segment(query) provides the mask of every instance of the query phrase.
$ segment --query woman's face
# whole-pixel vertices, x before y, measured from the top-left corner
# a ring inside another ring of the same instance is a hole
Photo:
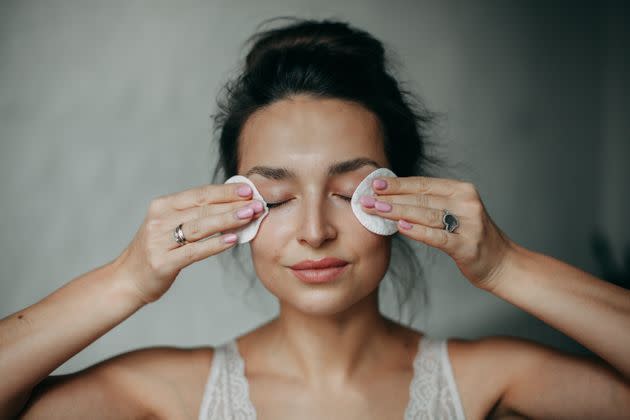
[[[274,103],[252,115],[244,126],[239,147],[239,163],[238,174],[247,176],[256,186],[267,203],[287,202],[277,207],[270,209],[250,247],[254,268],[263,285],[284,304],[288,304],[305,313],[325,315],[335,314],[348,308],[375,290],[387,269],[390,256],[391,237],[374,234],[361,225],[353,214],[349,200],[357,186],[363,178],[378,167],[390,167],[384,152],[383,142],[376,116],[360,105],[343,100],[315,98],[301,95]],[[348,261],[349,265],[341,275],[331,282],[318,284],[304,283],[294,275],[289,267],[305,259],[318,260],[324,257],[333,257]],[[331,165],[359,158],[373,160],[377,165],[365,165],[328,174],[328,169]],[[263,170],[250,172],[254,167],[264,167],[287,169]]]

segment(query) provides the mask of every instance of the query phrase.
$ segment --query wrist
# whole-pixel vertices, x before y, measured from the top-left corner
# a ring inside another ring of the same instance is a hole
[[[107,265],[110,272],[110,279],[111,291],[117,300],[124,303],[127,306],[135,310],[139,309],[149,303],[145,301],[137,287],[131,274],[126,270],[124,265],[121,264],[122,260],[122,256],[117,258]]]
[[[481,289],[491,293],[496,294],[500,287],[515,278],[514,271],[518,264],[518,261],[522,256],[524,249],[513,241],[508,240],[505,247],[503,248],[499,263],[486,278],[484,281],[480,282],[478,287]]]

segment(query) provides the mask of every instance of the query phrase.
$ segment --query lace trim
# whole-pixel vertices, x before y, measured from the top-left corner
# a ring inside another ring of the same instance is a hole
[[[220,368],[223,364],[224,353],[221,347],[216,348],[212,359],[209,377],[204,389],[204,393],[198,418],[198,420],[207,420],[211,418],[218,418],[218,404],[216,400],[211,397],[216,396],[217,385]]]
[[[220,346],[216,347],[208,380],[206,385],[198,419],[203,420],[228,419],[235,420],[256,420],[256,411],[250,399],[248,382],[244,372],[244,360],[240,355],[234,338]]]
[[[423,420],[427,419],[444,420],[460,419],[465,420],[459,399],[453,382],[449,379],[450,363],[445,364],[446,346],[446,340],[437,339],[424,335],[422,339],[422,346],[413,363],[414,374],[409,391],[409,402],[404,415],[404,420]]]
[[[239,353],[235,339],[228,342],[225,348],[225,355],[226,367],[228,374],[230,384],[228,394],[231,399],[230,403],[234,420],[256,420],[256,411],[250,399],[248,382],[244,372],[244,360]]]
[[[460,397],[456,384],[452,367],[449,359],[448,350],[448,340],[444,339],[441,344],[443,348],[442,347],[441,351],[445,373],[444,373],[447,379],[450,390],[456,410],[457,414],[457,418],[465,420],[465,416],[462,403]]]
[[[404,420],[449,419],[465,420],[463,408],[457,389],[448,355],[447,340],[435,339],[425,335],[420,340],[417,353],[413,362],[413,376],[409,389],[409,400],[404,415]],[[256,420],[256,411],[250,399],[249,386],[245,373],[245,363],[238,350],[236,340],[233,339],[215,349],[211,370],[205,388],[198,420],[223,419]]]

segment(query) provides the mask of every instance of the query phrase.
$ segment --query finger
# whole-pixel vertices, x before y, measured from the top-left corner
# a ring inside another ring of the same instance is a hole
[[[371,214],[375,214],[388,219],[396,221],[402,219],[416,224],[420,224],[429,227],[440,228],[444,226],[442,219],[444,213],[440,210],[412,205],[400,204],[393,204],[379,200],[377,200],[373,207],[369,207],[362,205],[365,212]]]
[[[450,255],[454,254],[458,245],[461,240],[461,237],[455,233],[450,233],[443,229],[439,229],[409,222],[403,219],[398,221],[398,232],[403,235],[430,246],[440,249]]]
[[[263,211],[256,213],[249,206],[245,206],[239,209],[190,221],[182,224],[182,230],[186,241],[192,243],[216,234],[230,230],[245,225],[263,214]],[[163,234],[163,248],[170,250],[176,248],[181,247],[176,241],[173,234],[175,227],[174,227]]]
[[[253,193],[250,186],[242,182],[240,183],[218,184],[208,184],[180,192],[160,197],[160,201],[165,204],[168,208],[176,210],[183,210],[197,206],[201,206],[213,203],[222,203],[236,201],[246,200],[250,199]]]
[[[260,211],[264,210],[264,204],[258,200],[249,200],[245,201],[238,201],[227,203],[219,203],[195,207],[184,210],[174,213],[169,218],[174,227],[180,223],[185,224],[196,219],[201,219],[215,215],[233,211],[246,206],[252,206],[256,212],[256,210]]]
[[[219,236],[213,237],[203,241],[192,242],[184,245],[172,251],[167,253],[165,257],[168,268],[172,270],[181,269],[195,262],[199,261],[223,251],[234,246],[238,241],[238,237],[234,242],[226,243],[225,239],[235,234],[224,234]]]
[[[450,196],[455,192],[457,185],[462,182],[452,179],[417,176],[411,177],[380,177],[373,180],[372,183],[373,190],[378,194],[382,194],[386,195],[393,194],[415,194],[420,193],[444,196]],[[386,181],[386,188],[378,189],[375,183],[378,179]]]
[[[425,208],[442,210],[446,208],[454,212],[458,211],[452,200],[442,196],[421,193],[419,194],[404,194],[382,195],[374,197],[375,199],[392,204],[400,204]]]

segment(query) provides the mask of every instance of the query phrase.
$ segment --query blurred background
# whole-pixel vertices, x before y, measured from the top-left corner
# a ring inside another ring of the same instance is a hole
[[[399,78],[424,100],[429,109],[445,114],[435,134],[457,177],[474,182],[492,218],[516,243],[562,260],[623,287],[629,287],[630,259],[630,190],[630,114],[630,24],[624,2],[528,1],[515,2],[274,0],[270,1],[19,1],[2,0],[0,10],[0,318],[35,303],[74,278],[119,256],[139,227],[153,198],[208,183],[214,162],[209,115],[215,112],[215,98],[223,83],[233,76],[245,53],[242,44],[262,20],[277,16],[344,19],[382,40],[399,61]],[[184,269],[168,293],[161,300],[146,306],[57,369],[55,375],[72,372],[124,351],[152,345],[216,345],[256,327],[277,314],[277,302],[260,286],[255,297],[243,298],[247,282],[226,270],[212,257]],[[507,302],[471,286],[447,255],[426,249],[424,261],[430,299],[426,317],[416,326],[433,335],[473,338],[501,334],[528,338],[572,353],[589,354],[583,346]]]

